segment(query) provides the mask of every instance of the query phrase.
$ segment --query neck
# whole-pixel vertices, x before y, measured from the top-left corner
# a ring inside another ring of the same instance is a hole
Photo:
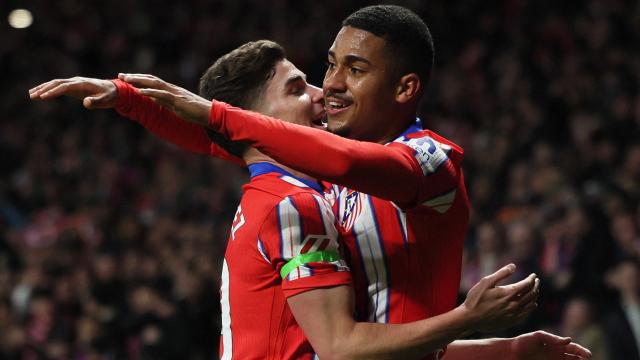
[[[282,168],[296,177],[310,180],[315,181],[317,180],[301,172],[297,171],[279,163],[270,157],[253,148],[249,148],[243,157],[244,160],[247,165],[264,162],[272,164]]]
[[[416,115],[415,111],[407,113],[403,115],[400,111],[396,111],[394,117],[392,117],[393,123],[388,128],[384,129],[377,134],[372,141],[381,144],[386,144],[396,139],[411,125],[416,122]]]

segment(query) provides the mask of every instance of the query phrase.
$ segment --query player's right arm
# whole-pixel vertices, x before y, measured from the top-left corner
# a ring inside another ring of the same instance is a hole
[[[509,326],[523,319],[534,309],[538,288],[538,280],[531,276],[515,284],[504,287],[495,284],[513,273],[514,266],[503,268],[484,279],[471,289],[465,303],[451,311],[428,319],[405,324],[385,324],[358,322],[353,320],[353,296],[352,289],[346,286],[341,286],[312,290],[288,298],[288,303],[295,318],[321,359],[387,359],[391,358],[418,359],[430,353],[437,352],[456,339],[478,331],[491,331]]]

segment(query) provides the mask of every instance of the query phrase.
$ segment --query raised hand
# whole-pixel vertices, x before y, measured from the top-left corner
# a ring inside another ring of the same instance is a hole
[[[539,292],[539,280],[535,274],[531,274],[526,278],[516,283],[502,286],[496,285],[513,274],[516,268],[515,264],[509,264],[492,274],[483,278],[469,290],[465,302],[459,307],[468,312],[469,316],[476,331],[491,332],[503,329],[514,325],[525,319],[537,306],[537,300]]]
[[[513,356],[511,358],[515,360],[563,360],[586,359],[591,358],[591,352],[587,349],[576,343],[572,342],[571,338],[565,337],[561,337],[542,331],[531,332],[514,338],[511,343],[511,347]]]
[[[118,92],[115,84],[108,80],[80,77],[72,77],[74,78],[52,80],[39,85],[29,90],[29,95],[32,100],[46,100],[56,98],[62,96],[67,96],[82,100],[83,105],[88,109],[99,109],[112,108],[116,105],[118,97]]]
[[[172,84],[152,75],[144,74],[119,74],[118,78],[133,85],[138,88],[141,94],[149,97],[159,104],[171,110],[184,120],[190,121],[204,126],[208,125],[209,116],[211,109],[211,101],[203,98],[182,88]]]

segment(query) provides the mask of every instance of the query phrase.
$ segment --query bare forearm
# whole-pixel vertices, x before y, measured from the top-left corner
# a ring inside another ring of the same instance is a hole
[[[469,340],[458,340],[453,342],[447,347],[447,351],[444,357],[444,360],[464,360],[474,358],[472,359],[478,360],[511,359],[511,339],[501,338],[493,338],[489,339]]]
[[[432,318],[406,324],[391,324],[355,323],[352,329],[343,336],[335,336],[336,343],[332,351],[336,359],[419,359],[431,353],[437,352],[456,339],[467,335],[468,324],[462,309],[457,308],[452,311]]]

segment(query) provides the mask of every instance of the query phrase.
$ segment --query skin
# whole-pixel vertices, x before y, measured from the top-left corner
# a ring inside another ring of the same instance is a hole
[[[310,291],[290,298],[289,304],[296,318],[322,358],[386,358],[400,354],[402,358],[418,358],[443,346],[456,338],[479,330],[491,331],[518,321],[534,309],[540,282],[533,275],[517,283],[506,286],[496,286],[498,282],[512,274],[515,268],[508,266],[485,278],[470,290],[464,304],[449,312],[423,321],[399,325],[386,325],[355,322],[352,317],[353,294],[350,288],[345,286]],[[485,358],[495,358],[496,354],[507,355],[515,359],[582,358],[590,357],[589,352],[567,338],[560,338],[544,332],[538,332],[511,339],[494,339],[477,342],[455,341],[449,347],[446,359],[465,358],[474,355],[486,354]],[[209,101],[176,86],[149,75],[133,74],[120,74],[120,78],[142,88],[141,92],[185,119],[206,126],[212,105]],[[114,106],[115,87],[109,81],[81,78],[54,80],[29,90],[31,99],[48,99],[67,94],[82,99],[86,108],[104,108]],[[411,104],[417,100],[415,95],[419,90],[419,82],[411,74],[401,77],[391,109],[400,104]],[[354,114],[366,113],[367,107],[365,101],[355,101],[364,95],[347,89],[342,92],[335,90],[334,94],[355,94],[351,99],[358,105],[343,114],[331,114],[336,120],[345,115],[343,122],[347,127],[353,125]],[[307,94],[301,94],[302,98],[283,100],[282,104],[307,104],[313,108],[317,102],[304,99],[318,99],[312,95],[314,89],[305,87]],[[306,120],[294,120],[299,124],[312,123],[317,120],[314,111],[301,110],[302,117],[307,116]],[[279,112],[287,107],[283,105],[258,109],[273,116],[281,116]],[[386,135],[374,131],[365,136],[382,138],[392,136],[393,130]],[[296,90],[279,92],[280,96],[295,96]],[[307,310],[311,307],[319,310],[312,314]],[[282,99],[272,98],[269,102],[277,103]],[[281,79],[277,70],[274,79]],[[268,92],[274,91],[270,83]],[[379,340],[372,343],[372,337]],[[360,41],[367,36],[359,36]],[[408,114],[405,118],[413,120]]]
[[[288,60],[284,60],[276,63],[274,76],[269,82],[263,91],[261,100],[254,110],[263,114],[278,118],[284,121],[316,128],[325,129],[322,120],[325,115],[322,90],[306,82],[306,75],[298,69]]]
[[[306,82],[306,75],[286,59],[275,64],[275,73],[272,79],[268,82],[263,90],[261,99],[253,110],[282,120],[300,125],[322,129],[326,128],[322,121],[325,115],[322,90]],[[278,163],[266,155],[251,147],[244,156],[244,160],[248,164],[259,162],[266,162],[273,163],[285,169],[298,177],[309,178],[307,175],[284,166]]]
[[[364,141],[383,143],[391,141],[415,120],[416,107],[421,88],[420,78],[414,73],[397,76],[392,60],[394,56],[388,53],[384,39],[366,31],[347,26],[341,29],[328,52],[328,65],[323,84],[327,114],[329,131],[348,138]],[[345,106],[340,108],[337,104]]]
[[[399,356],[403,358],[419,358],[442,347],[460,336],[479,331],[491,331],[509,326],[522,320],[535,308],[539,289],[539,281],[534,274],[516,283],[500,287],[496,284],[512,275],[515,270],[515,265],[509,265],[484,279],[470,290],[466,301],[453,311],[421,321],[399,325],[387,325],[356,322],[352,317],[354,300],[352,287],[348,286],[312,290],[289,298],[288,303],[294,315],[317,352],[323,359],[346,358],[363,358],[372,359]],[[305,126],[323,127],[318,122],[324,115],[322,91],[306,83],[304,74],[288,61],[280,61],[275,68],[275,74],[263,91],[263,97],[254,110]],[[29,96],[34,99],[49,99],[64,95],[81,99],[86,108],[103,108],[116,106],[118,92],[110,81],[82,78],[63,80],[54,80],[32,89]],[[162,104],[176,103],[174,100],[161,100],[162,96],[174,94],[191,105],[203,103],[198,99],[194,99],[186,90],[164,83],[162,90],[148,89],[140,91],[149,95],[157,94],[156,100]],[[141,84],[160,86],[162,80],[146,75],[123,75],[125,79],[137,81]],[[265,161],[276,162],[253,148],[244,155],[246,163]],[[382,339],[372,343],[371,338]],[[309,307],[318,311],[308,312]]]

